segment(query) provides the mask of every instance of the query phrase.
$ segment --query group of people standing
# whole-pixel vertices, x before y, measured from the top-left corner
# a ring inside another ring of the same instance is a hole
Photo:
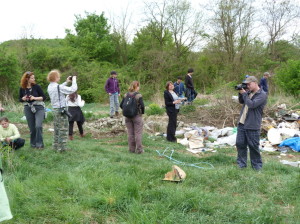
[[[50,83],[47,90],[48,91],[53,109],[54,125],[54,135],[53,148],[60,152],[68,150],[67,145],[67,139],[73,140],[73,129],[75,120],[81,137],[84,137],[83,124],[85,121],[81,108],[85,103],[77,93],[78,86],[77,85],[76,76],[68,77],[66,81],[59,85],[61,75],[58,70],[53,70],[48,74],[47,79]],[[110,117],[119,116],[119,107],[124,108],[125,104],[124,99],[129,96],[136,101],[137,113],[132,117],[125,117],[125,122],[128,132],[128,143],[130,152],[143,153],[141,138],[142,139],[143,122],[142,115],[145,111],[145,108],[142,96],[139,92],[141,84],[137,81],[133,81],[130,85],[128,90],[119,106],[120,89],[116,71],[112,71],[105,85],[105,89],[109,96],[110,104]],[[25,72],[21,79],[21,87],[19,93],[19,99],[24,105],[24,111],[30,132],[30,146],[34,148],[40,149],[44,148],[42,123],[45,117],[45,102],[46,97],[41,87],[36,83],[34,73],[32,72]],[[243,112],[239,121],[237,144],[238,148],[245,148],[241,143],[247,141],[248,145],[250,141],[248,136],[255,136],[253,134],[241,137],[242,128],[247,130],[249,125],[253,128],[254,121],[258,121],[255,130],[260,126],[262,110],[264,106],[265,100],[264,94],[268,91],[266,80],[269,76],[269,73],[265,73],[263,78],[259,84],[256,78],[252,76],[251,83],[257,83],[257,88],[250,89],[254,84],[250,86],[247,92],[240,91],[239,96],[240,102],[244,104]],[[169,118],[167,129],[167,140],[171,142],[176,142],[175,134],[177,123],[177,115],[184,100],[191,103],[197,95],[194,86],[192,77],[194,70],[190,67],[185,77],[185,86],[179,76],[176,82],[167,81],[165,89],[164,96],[166,112]],[[16,128],[11,125],[6,117],[0,120],[2,133],[10,133],[12,136],[1,136],[1,141],[11,145],[13,142],[16,148],[21,147],[24,143],[16,141],[20,136]],[[262,103],[256,98],[258,94],[262,95]],[[253,109],[256,109],[252,118],[251,116]],[[252,120],[248,126],[248,119]],[[253,96],[249,93],[255,91]],[[258,111],[257,104],[261,107]],[[245,81],[249,80],[249,76]],[[243,155],[239,155],[240,159]],[[255,145],[257,154],[257,148]]]
[[[197,93],[194,87],[194,83],[192,77],[194,70],[190,68],[187,73],[185,77],[185,86],[182,81],[182,77],[178,77],[176,82],[168,81],[166,84],[166,89],[164,92],[164,96],[166,111],[169,118],[167,129],[167,140],[171,142],[176,142],[175,131],[176,133],[177,119],[177,115],[179,111],[180,107],[183,103],[185,100],[189,104],[191,104],[196,97]]]

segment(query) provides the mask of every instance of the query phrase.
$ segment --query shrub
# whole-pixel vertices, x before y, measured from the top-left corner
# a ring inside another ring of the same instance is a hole
[[[205,105],[209,103],[209,99],[203,98],[198,98],[194,100],[193,103],[195,105],[200,106]]]
[[[149,115],[161,115],[166,111],[158,105],[156,104],[150,104],[146,111],[146,114]]]
[[[296,60],[290,60],[280,68],[277,71],[277,73],[275,78],[275,82],[286,91],[286,92],[295,96],[299,96],[300,94],[299,84],[300,82],[300,60],[294,61]]]
[[[195,105],[187,105],[180,108],[180,110],[181,114],[184,114],[196,111],[196,109]]]

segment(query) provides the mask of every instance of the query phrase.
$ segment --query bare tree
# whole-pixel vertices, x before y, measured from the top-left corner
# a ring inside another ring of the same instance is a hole
[[[129,5],[127,5],[126,9],[122,12],[120,16],[113,15],[110,19],[113,31],[113,35],[112,36],[115,43],[117,52],[120,58],[120,60],[123,65],[127,63],[128,61],[128,46],[130,39],[129,26],[131,25],[132,21],[132,15],[133,14],[128,11]]]
[[[261,20],[268,33],[269,37],[269,41],[268,46],[270,50],[271,55],[275,56],[275,50],[274,46],[275,42],[281,38],[293,24],[296,20],[300,18],[300,7],[294,1],[288,0],[265,0],[262,8],[263,14],[261,17]]]
[[[162,50],[164,46],[167,37],[169,33],[168,30],[168,22],[170,18],[170,16],[167,12],[168,0],[164,0],[161,2],[145,2],[145,14],[149,23],[153,24],[153,28],[152,33],[153,37],[157,40]]]
[[[193,9],[190,2],[186,0],[169,0],[167,10],[169,20],[167,22],[169,29],[173,35],[176,48],[176,55],[178,58],[180,57],[194,47],[197,43],[200,40],[203,28],[201,27],[202,17],[201,13]]]
[[[253,18],[254,14],[254,10],[252,6],[252,1],[242,0],[218,0],[212,3],[217,5],[217,7],[213,6],[214,7],[210,9],[213,11],[212,25],[213,33],[214,31],[213,37],[220,51],[225,53],[227,62],[233,65],[233,68],[235,68],[237,62],[241,62],[246,48],[250,44],[252,39],[251,35]]]

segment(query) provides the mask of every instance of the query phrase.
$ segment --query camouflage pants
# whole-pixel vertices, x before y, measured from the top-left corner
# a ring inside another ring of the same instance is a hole
[[[54,110],[53,108],[54,124],[54,139],[53,148],[58,151],[62,151],[66,150],[67,139],[68,135],[68,130],[69,124],[67,115],[63,114],[63,116],[60,112],[59,109],[55,108]]]

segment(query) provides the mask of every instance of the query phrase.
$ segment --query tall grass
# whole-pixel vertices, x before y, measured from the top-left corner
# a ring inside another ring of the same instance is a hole
[[[299,218],[298,208],[300,201],[297,196],[300,192],[299,185],[299,169],[282,165],[269,156],[265,156],[265,164],[263,172],[258,173],[250,169],[240,170],[235,167],[235,151],[231,148],[220,150],[216,153],[207,153],[199,158],[186,153],[185,149],[180,145],[167,143],[163,138],[150,139],[147,135],[143,136],[143,143],[145,147],[145,153],[140,155],[128,153],[126,135],[112,138],[94,139],[90,138],[76,139],[68,144],[74,149],[64,154],[58,154],[51,150],[52,134],[46,131],[45,138],[46,150],[38,151],[27,146],[12,154],[14,169],[6,166],[4,176],[14,219],[5,223],[296,223]],[[155,150],[164,150],[168,146],[175,150],[173,157],[178,160],[188,163],[194,163],[204,161],[214,165],[215,169],[201,169],[185,166],[181,166],[187,174],[186,180],[182,183],[162,182],[165,173],[171,170],[172,162],[166,158],[159,157]]]
[[[235,163],[236,153],[234,148],[220,149],[215,153],[209,152],[196,156],[186,152],[185,147],[178,144],[170,143],[159,137],[143,136],[144,154],[133,154],[128,152],[127,135],[115,136],[100,136],[99,140],[91,137],[79,138],[67,143],[72,150],[65,153],[57,153],[52,150],[52,132],[45,130],[44,135],[45,147],[43,151],[30,148],[28,143],[22,148],[9,155],[12,166],[4,161],[4,179],[14,217],[11,221],[3,222],[16,224],[33,223],[122,223],[248,223],[298,223],[300,219],[299,207],[300,203],[300,179],[299,168],[291,167],[280,164],[275,154],[263,154],[264,167],[262,172],[256,172],[249,168],[241,170],[237,168]],[[163,150],[167,147],[175,150],[173,157],[178,160],[188,163],[208,162],[214,165],[215,169],[202,169],[186,166],[180,166],[187,174],[186,180],[181,183],[163,182],[164,174],[171,170],[173,162],[164,157],[160,157],[155,150]],[[23,138],[29,139],[29,131],[21,130]],[[16,113],[16,117],[22,115]]]

